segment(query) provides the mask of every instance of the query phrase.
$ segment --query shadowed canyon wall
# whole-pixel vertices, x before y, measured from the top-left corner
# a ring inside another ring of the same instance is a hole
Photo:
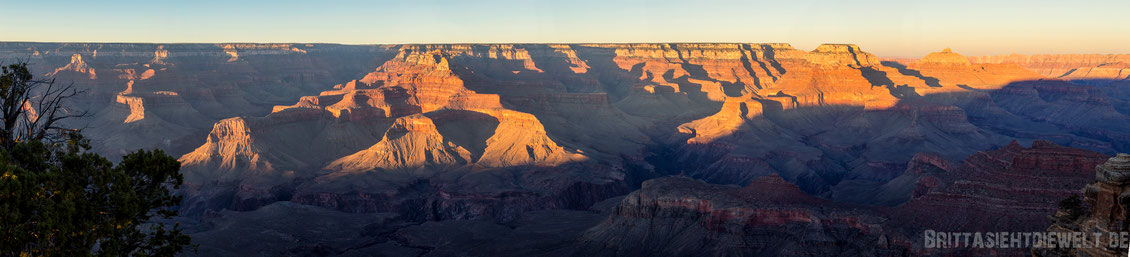
[[[924,211],[959,206],[970,209],[970,217],[1023,209],[1022,217],[1009,228],[1043,228],[1040,218],[1061,198],[1088,181],[1074,179],[1069,166],[1046,167],[1047,163],[1083,162],[1130,149],[1130,93],[1126,55],[1058,55],[966,57],[946,49],[915,60],[878,58],[856,45],[826,43],[809,52],[783,44],[477,44],[427,45],[237,44],[108,44],[0,43],[0,58],[29,58],[35,72],[88,90],[72,105],[73,111],[88,110],[94,115],[69,122],[93,137],[93,150],[112,158],[138,148],[159,148],[179,157],[187,184],[181,212],[202,224],[201,233],[222,238],[208,226],[256,216],[281,220],[271,212],[294,210],[318,217],[360,218],[351,214],[395,217],[372,225],[389,231],[369,235],[379,243],[362,246],[318,244],[342,255],[356,249],[442,253],[442,247],[407,247],[434,243],[410,233],[422,222],[445,228],[454,222],[477,222],[484,219],[518,228],[551,226],[528,218],[567,215],[588,226],[565,233],[569,253],[614,254],[648,249],[692,253],[705,249],[726,256],[729,244],[744,245],[742,249],[767,249],[782,232],[798,226],[826,225],[828,238],[807,238],[773,252],[761,250],[741,253],[771,255],[815,255],[845,251],[867,255],[907,253],[932,254],[916,247],[914,229],[929,224],[959,225]],[[995,190],[1018,187],[1009,180],[1033,169],[1053,178],[1025,180],[1020,188],[1037,192],[1010,205],[981,206],[966,199],[983,197],[962,187]],[[640,235],[688,243],[657,247],[653,239],[615,238],[624,235]],[[691,244],[685,236],[705,234],[722,241]],[[210,245],[213,254],[238,254],[231,249]],[[641,223],[670,224],[664,229],[648,231]],[[775,220],[742,221],[738,218],[772,216]],[[853,242],[840,248],[825,247],[843,240]],[[1062,176],[1068,186],[1045,182]],[[861,242],[835,236],[861,235]],[[762,236],[733,236],[733,230]],[[671,228],[693,226],[692,233]],[[622,202],[605,200],[628,194]],[[970,228],[989,227],[975,221]]]

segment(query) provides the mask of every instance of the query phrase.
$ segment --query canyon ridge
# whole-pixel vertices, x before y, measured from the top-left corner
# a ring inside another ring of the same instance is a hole
[[[808,51],[784,43],[498,44],[340,45],[332,44],[177,44],[0,42],[0,60],[27,59],[35,74],[86,89],[68,107],[93,114],[67,122],[91,138],[92,151],[114,160],[136,149],[161,149],[179,159],[185,183],[178,221],[189,230],[200,250],[185,256],[877,256],[1028,255],[1029,249],[941,249],[924,247],[922,231],[1039,231],[1068,228],[1072,221],[1054,220],[1060,200],[1086,192],[1095,207],[1112,208],[1096,187],[1095,169],[1126,162],[1115,155],[1130,151],[1130,55],[1035,55],[965,56],[946,48],[919,58],[880,58],[852,44],[825,44]],[[1083,224],[1108,222],[1088,215]]]

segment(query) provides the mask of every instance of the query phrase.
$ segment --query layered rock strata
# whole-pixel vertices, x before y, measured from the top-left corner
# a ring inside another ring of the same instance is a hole
[[[0,43],[0,57],[33,57],[34,69],[90,90],[74,106],[96,114],[76,125],[86,125],[96,151],[112,157],[137,148],[159,148],[181,156],[190,186],[185,211],[199,214],[221,209],[250,210],[274,201],[289,200],[357,212],[403,212],[426,218],[510,217],[526,209],[577,208],[636,187],[641,180],[659,175],[682,174],[714,183],[744,185],[765,174],[777,174],[807,193],[833,201],[894,206],[906,200],[900,197],[873,198],[879,192],[906,190],[893,180],[904,179],[914,157],[922,153],[952,162],[984,149],[1003,146],[1012,140],[1048,139],[1058,144],[1111,153],[1129,148],[1127,92],[1114,84],[1098,84],[1077,79],[1060,80],[1025,61],[987,61],[946,50],[915,60],[883,60],[852,44],[827,44],[805,52],[787,44],[697,43],[661,44],[483,44],[354,46],[309,44],[92,44]],[[1055,61],[1054,67],[1117,67],[1117,56],[1085,61]]]
[[[1083,243],[1093,247],[1059,248],[1041,248],[1033,249],[1032,253],[1036,256],[1122,256],[1127,253],[1126,245],[1121,239],[1130,229],[1130,213],[1128,208],[1130,202],[1130,169],[1130,155],[1121,153],[1102,164],[1094,166],[1094,182],[1085,186],[1082,190],[1084,206],[1080,203],[1070,204],[1069,199],[1065,199],[1056,213],[1050,217],[1054,222],[1047,230],[1048,232],[1071,233],[1088,233],[1088,239]]]
[[[839,203],[813,197],[774,174],[755,179],[745,187],[714,185],[686,178],[673,177],[649,180],[638,190],[628,195],[605,221],[585,232],[581,253],[592,256],[636,255],[761,256],[821,256],[842,254],[856,256],[905,256],[1024,255],[1028,249],[980,248],[927,248],[923,240],[925,230],[965,232],[990,231],[1037,231],[1046,225],[1045,216],[1055,212],[1055,203],[1075,192],[1074,188],[1085,183],[1091,174],[1085,169],[1109,157],[1099,153],[1055,145],[1045,141],[1037,141],[1029,148],[1013,144],[997,150],[977,153],[956,166],[941,158],[926,154],[915,157],[906,173],[908,178],[891,180],[904,185],[888,185],[886,194],[902,194],[911,200],[894,208]]]

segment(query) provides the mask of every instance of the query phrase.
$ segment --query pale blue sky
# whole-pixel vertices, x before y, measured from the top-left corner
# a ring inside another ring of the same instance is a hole
[[[661,1],[630,0],[626,1],[594,0],[566,1],[467,0],[365,1],[339,0],[311,1],[219,1],[211,0],[189,1],[103,1],[1,0],[0,41],[99,42],[314,42],[360,44],[408,43],[571,42],[787,42],[807,51],[824,42],[859,44],[866,51],[885,56],[919,56],[948,47],[966,55],[1054,53],[1130,53],[1130,0],[1047,1],[1043,0],[1012,1],[1002,0],[907,1],[886,0],[850,1],[788,0],[762,1],[700,0]]]

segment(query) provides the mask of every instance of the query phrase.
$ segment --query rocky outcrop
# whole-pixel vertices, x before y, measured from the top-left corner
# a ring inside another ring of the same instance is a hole
[[[93,80],[97,78],[96,70],[93,68],[88,66],[82,59],[82,55],[77,53],[72,55],[69,63],[62,67],[60,67],[49,73],[45,74],[45,76],[51,77],[63,71],[70,71],[89,75],[89,79]]]
[[[536,116],[504,108],[498,95],[482,94],[467,89],[466,81],[456,74],[452,61],[467,58],[498,59],[502,61],[521,60],[526,64],[502,68],[537,69],[526,51],[508,46],[477,47],[455,46],[405,46],[398,55],[361,79],[338,85],[315,96],[302,97],[295,105],[274,107],[270,116],[250,119],[256,121],[245,138],[212,140],[185,157],[188,173],[207,174],[216,170],[232,175],[202,175],[198,177],[239,177],[226,186],[222,180],[215,191],[235,191],[234,201],[224,200],[229,194],[201,194],[198,200],[204,202],[223,202],[253,208],[248,199],[260,199],[253,203],[263,204],[280,199],[354,212],[398,212],[415,219],[467,219],[486,215],[500,219],[512,219],[524,211],[551,208],[582,208],[596,201],[627,192],[622,168],[592,162],[584,154],[563,148],[550,138]],[[197,158],[224,160],[265,160],[266,173],[278,173],[273,180],[237,175],[252,168],[211,168]],[[286,131],[317,131],[302,150],[291,149],[292,140],[281,140]],[[268,192],[264,197],[242,197],[243,192]],[[213,141],[228,142],[236,147],[211,146]],[[241,151],[220,152],[213,149],[245,149]]]
[[[976,231],[988,229],[1015,231],[1040,231],[1046,224],[1045,216],[1055,211],[1056,202],[1075,193],[1078,185],[1086,184],[1090,176],[1088,167],[1101,163],[1109,156],[1099,153],[1060,146],[1047,141],[1034,141],[1029,149],[1014,142],[997,150],[981,152],[970,156],[958,167],[949,171],[920,176],[917,196],[893,212],[903,217],[911,217],[909,226],[934,226],[951,231]],[[937,211],[946,211],[951,214],[944,217],[925,215]],[[1009,218],[1007,223],[993,217],[1006,214]],[[924,187],[928,187],[928,193],[922,194]]]
[[[302,45],[288,44],[274,45],[238,44],[233,46],[240,55],[240,62],[225,62],[229,57],[221,46],[209,44],[146,44],[40,43],[0,42],[0,58],[11,60],[30,57],[31,68],[55,79],[60,83],[74,83],[76,89],[85,90],[68,106],[91,113],[90,117],[68,121],[68,126],[83,127],[92,140],[93,150],[113,160],[139,148],[158,148],[176,156],[188,153],[201,144],[215,122],[240,115],[265,115],[274,104],[293,103],[298,96],[315,94],[330,85],[344,81],[365,70],[371,70],[397,52],[384,50],[383,46]]]
[[[1091,178],[1086,167],[1102,162],[1108,156],[1090,151],[1059,146],[1046,141],[1035,141],[1030,148],[1014,143],[996,150],[977,153],[956,167],[938,156],[923,154],[915,156],[904,176],[914,179],[897,179],[891,181],[908,183],[902,193],[914,197],[904,204],[893,207],[880,207],[839,203],[813,197],[775,174],[759,177],[744,187],[714,185],[686,178],[672,177],[649,180],[638,190],[628,195],[604,222],[588,230],[583,237],[588,255],[625,255],[778,256],[851,255],[878,256],[1023,255],[1028,249],[942,248],[926,248],[922,240],[924,230],[951,231],[1035,231],[1047,225],[1045,216],[1055,211],[1055,202],[1075,192],[1075,188]]]
[[[843,254],[865,256],[907,255],[911,243],[885,235],[888,231],[882,227],[883,218],[874,212],[843,207],[807,195],[798,188],[775,175],[770,175],[758,179],[745,188],[711,185],[685,178],[665,178],[647,181],[642,188],[627,196],[606,221],[587,231],[583,238],[593,247],[585,254],[603,256],[621,255],[704,256],[822,256]]]
[[[1127,184],[1130,180],[1130,155],[1121,153],[1103,163],[1094,166],[1095,174],[1094,182],[1082,188],[1082,202],[1077,198],[1064,199],[1060,202],[1058,210],[1050,218],[1054,222],[1046,231],[1051,232],[1076,233],[1097,233],[1095,237],[1088,237],[1087,243],[1096,247],[1060,248],[1043,248],[1033,249],[1032,253],[1036,256],[1121,256],[1127,252],[1124,244],[1111,234],[1125,234],[1130,228],[1130,216],[1127,211],[1130,204],[1130,194],[1126,193],[1130,188]]]
[[[324,185],[339,172],[368,175],[374,171],[400,171],[419,177],[438,172],[557,165],[595,160],[630,163],[646,158],[640,153],[656,133],[654,125],[687,119],[673,130],[680,133],[658,138],[679,148],[671,157],[680,165],[666,168],[715,183],[744,184],[754,177],[777,172],[810,193],[853,202],[877,191],[858,190],[898,178],[906,169],[906,161],[919,152],[937,152],[953,161],[979,149],[1005,144],[1014,133],[1002,135],[996,127],[984,128],[982,114],[1002,110],[995,104],[967,106],[986,96],[969,88],[1001,88],[1005,82],[1035,76],[1030,73],[961,62],[964,57],[950,51],[937,52],[906,68],[887,65],[853,45],[824,45],[809,53],[780,44],[632,44],[624,45],[400,45],[397,56],[366,75],[290,105],[274,107],[274,116],[328,112],[333,118],[311,114],[304,130],[323,131],[311,149],[335,149],[331,151],[311,151],[304,167],[287,167],[318,178]],[[396,124],[407,118],[432,122],[436,129],[402,132]],[[365,134],[373,143],[348,142],[344,147],[322,143],[358,134]],[[444,124],[462,124],[474,132],[467,136],[443,131]],[[399,189],[412,180],[404,178],[388,186]],[[610,83],[632,87],[627,90],[606,86]],[[900,197],[880,201],[884,204],[898,203]],[[930,79],[935,73],[942,77],[935,86]],[[1005,112],[1030,113],[1005,107]],[[668,113],[656,111],[682,105]],[[978,79],[972,86],[960,83]]]
[[[775,174],[759,177],[744,187],[709,184],[683,177],[667,177],[646,181],[639,190],[581,211],[559,210],[526,212],[517,218],[501,224],[496,219],[447,217],[424,223],[411,221],[423,212],[449,215],[457,209],[479,209],[488,212],[505,211],[496,207],[475,204],[465,195],[441,193],[444,199],[426,199],[424,209],[371,205],[387,212],[364,215],[371,218],[358,220],[361,216],[292,203],[275,203],[254,211],[215,213],[201,225],[214,228],[197,234],[204,237],[200,254],[231,255],[247,254],[250,250],[229,246],[248,239],[260,240],[275,247],[255,246],[256,252],[307,252],[318,250],[327,254],[343,256],[400,253],[485,256],[508,256],[538,254],[561,256],[615,256],[634,255],[681,256],[823,256],[827,255],[912,256],[1026,255],[1028,248],[925,248],[922,241],[924,230],[953,231],[1022,231],[1046,224],[1043,215],[1016,205],[1057,200],[1058,194],[1073,192],[1065,188],[1073,181],[1089,178],[1090,174],[1077,168],[1101,162],[1108,156],[1036,141],[1031,148],[1015,144],[972,156],[958,167],[935,155],[919,154],[909,163],[907,173],[935,183],[923,185],[927,193],[902,206],[886,207],[846,204],[813,197]],[[418,185],[395,196],[372,195],[334,201],[371,204],[405,198],[408,191],[435,190],[434,184]],[[297,229],[313,222],[328,229]],[[366,240],[338,240],[347,234]],[[1054,205],[1036,208],[1045,211],[1054,209]],[[268,233],[249,233],[253,231],[273,231]],[[929,204],[912,204],[923,200]]]
[[[112,156],[138,148],[159,148],[181,156],[189,183],[183,212],[204,215],[222,209],[249,211],[280,200],[351,212],[394,212],[414,221],[487,218],[514,222],[524,212],[551,209],[584,209],[596,201],[628,192],[649,177],[680,174],[718,184],[748,185],[758,178],[774,173],[805,193],[830,202],[890,206],[925,200],[923,206],[953,206],[951,196],[972,197],[961,191],[938,195],[954,183],[987,184],[994,188],[1040,188],[1043,184],[1027,186],[944,176],[966,169],[951,164],[982,150],[1044,138],[1061,145],[1111,153],[1129,148],[1127,94],[1115,84],[1052,80],[1017,63],[987,63],[946,50],[919,59],[881,60],[854,45],[828,44],[806,52],[781,43],[571,44],[459,44],[351,46],[312,44],[86,44],[1,43],[0,56],[34,56],[37,70],[65,69],[53,75],[88,90],[76,105],[96,114],[89,119],[95,151]],[[988,203],[1011,202],[1034,213],[1042,202],[1026,199],[992,199]],[[1093,64],[1115,67],[1116,59]],[[1040,197],[1056,194],[1033,189]]]

